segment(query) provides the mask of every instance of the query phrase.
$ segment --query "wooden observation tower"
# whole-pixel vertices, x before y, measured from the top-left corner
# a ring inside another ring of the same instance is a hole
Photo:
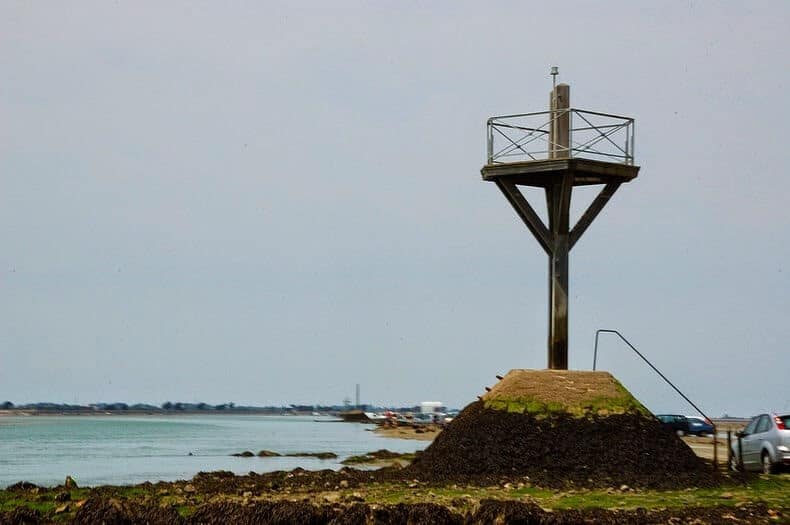
[[[554,82],[550,98],[550,110],[541,112],[493,117],[487,121],[487,163],[481,170],[483,180],[494,182],[547,254],[549,259],[549,308],[548,369],[568,369],[568,309],[569,253],[621,184],[631,181],[638,175],[639,167],[634,165],[634,122],[633,118],[570,108],[570,86]],[[569,214],[573,187],[584,185],[603,185],[602,189],[576,223],[571,228]],[[544,188],[548,212],[548,226],[544,223],[521,192],[519,186]],[[552,76],[556,80],[557,69],[552,67]]]

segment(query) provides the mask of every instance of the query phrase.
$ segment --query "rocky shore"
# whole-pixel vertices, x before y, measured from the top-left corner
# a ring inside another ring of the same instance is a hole
[[[226,472],[201,473],[190,480],[170,483],[146,483],[130,487],[77,488],[75,483],[47,489],[26,483],[19,483],[0,492],[0,525],[69,523],[80,524],[129,524],[172,525],[232,523],[237,524],[463,524],[536,523],[566,524],[577,523],[618,523],[632,524],[684,523],[707,524],[784,523],[790,516],[790,504],[787,497],[790,477],[728,479],[722,488],[703,492],[675,491],[641,491],[623,487],[594,491],[580,489],[548,490],[520,481],[502,479],[499,483],[486,485],[429,483],[410,478],[408,469],[389,468],[371,472],[345,468],[340,471],[294,471],[239,476]]]

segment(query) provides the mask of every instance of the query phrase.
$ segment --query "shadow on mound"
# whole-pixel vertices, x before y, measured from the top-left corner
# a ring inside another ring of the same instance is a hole
[[[532,415],[485,408],[483,402],[478,401],[467,406],[461,413],[407,469],[408,474],[427,482],[496,482],[505,478],[527,477],[536,485],[551,487],[582,486],[587,487],[619,487],[624,484],[636,488],[677,488],[715,486],[722,480],[703,459],[698,458],[690,448],[673,434],[663,430],[656,418],[636,413],[601,416],[574,417],[566,414],[553,414],[541,419]]]

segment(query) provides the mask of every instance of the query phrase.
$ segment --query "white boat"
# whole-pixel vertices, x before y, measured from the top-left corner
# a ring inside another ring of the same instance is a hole
[[[385,420],[388,418],[384,414],[371,412],[364,412],[365,416],[373,422],[380,422]]]

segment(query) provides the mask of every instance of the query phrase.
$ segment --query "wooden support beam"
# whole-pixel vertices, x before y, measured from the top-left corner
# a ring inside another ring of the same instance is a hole
[[[546,188],[546,195],[549,212],[549,229],[551,233],[553,242],[549,254],[549,324],[548,347],[548,369],[568,369],[568,298],[569,276],[569,212],[573,183],[573,173],[565,173],[560,180],[553,185]]]
[[[602,210],[621,184],[620,182],[614,182],[605,185],[575,225],[570,233],[569,250],[573,248],[576,243],[597,216]]]

